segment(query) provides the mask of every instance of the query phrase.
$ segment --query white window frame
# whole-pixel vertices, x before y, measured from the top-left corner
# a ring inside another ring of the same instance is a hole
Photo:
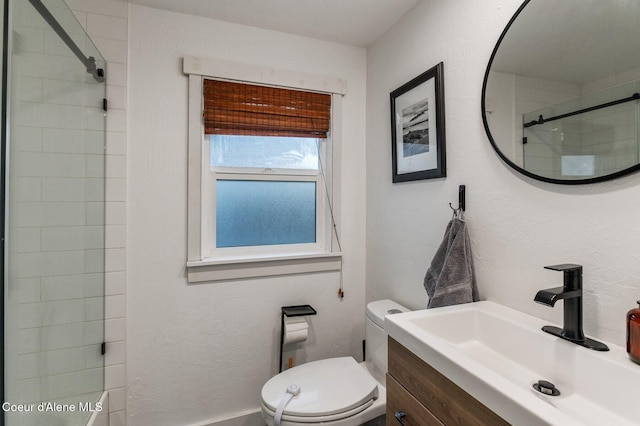
[[[327,199],[326,192],[331,193],[330,188],[324,189],[324,179],[330,180],[330,176],[322,176],[318,170],[241,168],[229,167],[209,167],[210,170],[206,170],[207,164],[203,164],[204,173],[202,197],[204,206],[215,205],[217,180],[270,181],[314,182],[316,190],[316,243],[217,248],[215,242],[215,237],[217,233],[216,224],[217,209],[204,209],[202,218],[203,230],[202,234],[212,236],[202,240],[202,257],[207,258],[231,258],[266,255],[278,255],[284,253],[316,253],[330,250],[330,235],[326,231],[330,230],[330,216],[326,212]],[[207,162],[209,145],[205,140],[203,150],[203,161]],[[324,152],[319,152],[320,158],[324,163]]]
[[[196,57],[185,57],[183,61],[183,73],[189,77],[188,179],[187,244],[187,279],[191,283],[245,278],[341,270],[342,254],[338,248],[340,184],[340,161],[341,97],[346,94],[346,84],[344,80],[291,72],[269,68],[252,66]],[[328,93],[332,94],[332,111],[330,141],[323,143],[322,167],[325,171],[324,180],[321,172],[279,169],[266,169],[256,174],[256,169],[222,168],[211,169],[208,152],[209,144],[204,141],[202,86],[205,78],[222,79]],[[214,241],[207,241],[203,235],[212,235],[210,227],[215,227],[215,208],[207,208],[215,198],[215,183],[219,177],[258,180],[286,180],[293,174],[299,177],[305,175],[316,182],[317,218],[317,242],[313,244],[213,249]],[[328,211],[331,204],[333,215]]]

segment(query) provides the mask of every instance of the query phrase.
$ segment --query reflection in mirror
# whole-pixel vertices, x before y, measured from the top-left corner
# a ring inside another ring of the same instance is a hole
[[[628,0],[529,0],[522,5],[503,33],[494,51],[485,75],[482,103],[482,112],[488,136],[497,152],[510,166],[531,177],[548,182],[569,184],[598,182],[625,174],[640,168],[638,141],[640,108],[640,57],[637,53],[640,42],[640,2]]]

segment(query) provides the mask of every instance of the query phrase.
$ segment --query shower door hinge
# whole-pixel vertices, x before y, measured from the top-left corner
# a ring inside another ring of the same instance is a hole
[[[106,342],[102,342],[101,345],[101,355],[105,355],[106,351]]]
[[[107,105],[107,99],[105,98],[103,98],[103,110],[106,112],[108,110]]]

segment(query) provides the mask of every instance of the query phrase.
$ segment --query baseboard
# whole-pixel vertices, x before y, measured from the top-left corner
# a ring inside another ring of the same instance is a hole
[[[215,419],[191,425],[192,426],[265,426],[265,423],[262,417],[260,409],[256,410],[250,410],[238,413],[231,417]]]

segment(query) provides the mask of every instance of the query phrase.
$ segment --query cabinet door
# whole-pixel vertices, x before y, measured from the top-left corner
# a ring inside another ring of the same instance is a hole
[[[398,426],[402,425],[411,426],[425,425],[426,426],[443,426],[441,422],[426,408],[401,385],[391,376],[387,374],[386,382],[387,384],[387,399],[386,426]],[[396,418],[396,413],[402,413],[401,419]]]
[[[388,343],[389,353],[388,373],[445,425],[474,426],[509,426],[507,422],[428,364],[423,361],[395,340],[389,337]]]

